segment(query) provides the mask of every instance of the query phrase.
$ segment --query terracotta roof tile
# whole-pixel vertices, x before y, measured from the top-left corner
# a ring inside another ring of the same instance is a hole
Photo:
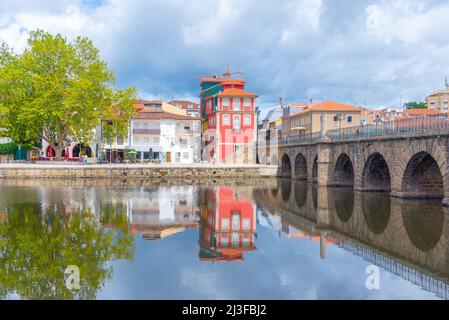
[[[257,95],[253,93],[245,91],[246,90],[234,88],[229,88],[231,89],[227,89],[217,94],[216,96],[247,96],[256,97]]]
[[[145,107],[142,109],[138,110],[138,112],[131,118],[135,119],[158,120],[201,120],[198,118],[175,114],[164,111],[162,109],[158,108]]]
[[[435,115],[440,114],[440,112],[436,110],[432,109],[408,109],[403,112],[409,115]]]

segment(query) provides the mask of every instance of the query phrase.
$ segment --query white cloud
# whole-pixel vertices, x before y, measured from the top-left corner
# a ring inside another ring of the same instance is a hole
[[[111,68],[116,71],[118,83],[123,86],[136,85],[142,95],[160,97],[184,96],[197,97],[199,90],[198,79],[192,77],[222,72],[228,62],[236,70],[244,69],[248,82],[247,89],[260,94],[259,103],[269,105],[276,103],[280,95],[289,101],[307,98],[317,100],[331,99],[351,103],[374,105],[398,105],[400,95],[406,95],[407,99],[422,100],[428,92],[443,85],[444,76],[449,74],[449,35],[446,30],[449,13],[449,2],[442,0],[417,0],[412,2],[403,0],[341,1],[325,0],[286,0],[281,3],[273,0],[193,0],[188,2],[180,0],[156,1],[120,0],[90,1],[88,6],[82,0],[64,1],[37,0],[32,2],[21,0],[12,3],[0,2],[0,39],[20,51],[25,47],[28,31],[39,28],[73,37],[80,34],[92,38]]]

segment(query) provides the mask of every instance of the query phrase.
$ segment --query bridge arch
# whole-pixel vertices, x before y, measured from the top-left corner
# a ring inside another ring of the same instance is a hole
[[[425,151],[421,151],[413,155],[407,164],[402,180],[401,190],[403,197],[414,198],[444,198],[444,190],[443,179],[439,165],[432,155]]]
[[[354,186],[354,170],[352,162],[350,158],[346,153],[342,153],[337,159],[334,169],[334,180],[333,184],[337,186]]]
[[[300,153],[298,153],[295,159],[295,178],[299,180],[307,180],[307,161],[304,155]]]
[[[386,161],[383,155],[377,152],[373,152],[368,158],[365,163],[362,175],[362,191],[383,191],[387,192],[391,191],[391,181],[390,170]]]
[[[288,155],[286,154],[284,154],[282,158],[281,175],[283,177],[288,178],[286,177],[290,178],[292,174],[292,169],[290,159]]]
[[[369,193],[362,193],[362,209],[365,222],[368,227],[370,231],[377,235],[382,234],[386,229],[390,219],[391,213],[391,200],[390,196],[386,193],[382,192],[373,192]]]
[[[353,215],[354,207],[354,190],[349,188],[344,188],[342,189],[337,189],[333,190],[333,198],[335,210],[337,215],[341,222],[345,223],[349,221]]]
[[[402,217],[405,229],[408,236],[413,245],[420,250],[425,252],[434,249],[440,240],[443,234],[443,230],[445,214],[444,214],[440,202],[433,200],[405,200],[401,208],[402,210]]]
[[[307,184],[304,182],[295,182],[294,185],[294,196],[297,207],[300,208],[304,207],[306,205],[307,197]]]
[[[312,170],[312,175],[311,182],[316,183],[318,178],[318,155],[316,155],[313,161]]]
[[[284,202],[288,202],[289,201],[292,189],[292,181],[289,179],[282,179],[281,182],[281,193],[282,199]]]

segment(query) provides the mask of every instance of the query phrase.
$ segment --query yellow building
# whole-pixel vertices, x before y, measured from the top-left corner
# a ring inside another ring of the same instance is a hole
[[[331,101],[325,101],[323,102],[309,105],[302,111],[296,114],[282,118],[282,135],[283,137],[322,132],[324,133],[329,130],[341,129],[358,126],[361,124],[361,108],[355,106],[343,104]]]
[[[429,94],[426,99],[426,104],[428,109],[433,109],[441,112],[448,113],[449,111],[449,84],[447,80],[446,78],[445,89],[434,91]]]

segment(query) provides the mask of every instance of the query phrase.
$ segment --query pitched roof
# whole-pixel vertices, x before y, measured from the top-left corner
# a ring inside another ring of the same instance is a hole
[[[245,91],[246,90],[235,88],[229,88],[231,89],[227,89],[215,95],[218,96],[243,96],[256,97],[257,95],[253,93]]]
[[[440,112],[434,109],[406,109],[408,110],[404,110],[404,114],[405,113],[409,115],[436,115],[440,114]]]
[[[184,105],[182,106],[187,105],[198,105],[198,103],[186,100],[172,100],[168,102],[169,104]]]
[[[138,112],[131,118],[134,119],[157,120],[201,120],[198,118],[175,114],[167,112],[159,108],[145,107],[142,109],[138,110]]]
[[[332,101],[325,101],[323,102],[314,104],[309,107],[312,111],[360,111],[361,109],[362,108],[351,105],[344,104]]]
[[[362,109],[358,107],[354,106],[331,101],[323,101],[325,102],[316,103],[309,105],[306,107],[301,111],[292,115],[283,118],[288,118],[297,116],[305,114],[314,111],[339,111],[354,112],[361,111]]]

